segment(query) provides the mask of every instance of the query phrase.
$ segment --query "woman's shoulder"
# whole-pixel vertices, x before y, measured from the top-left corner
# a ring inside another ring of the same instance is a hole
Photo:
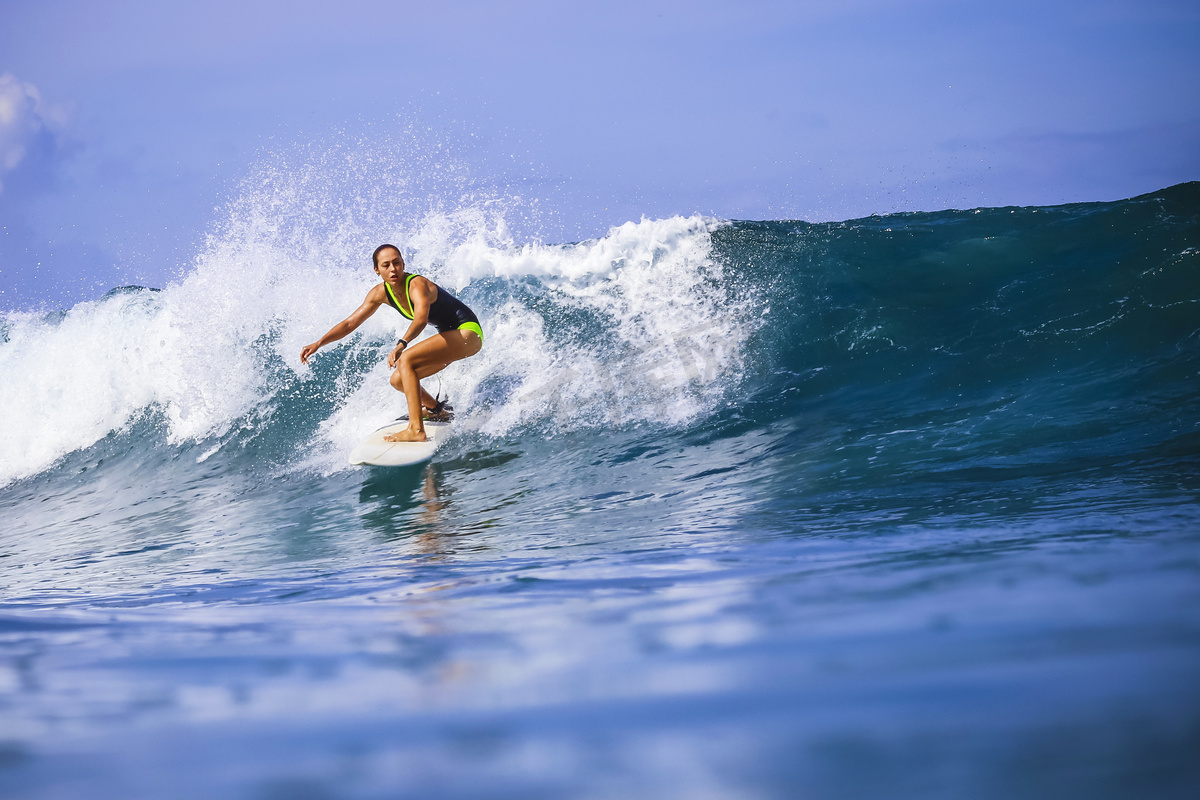
[[[417,290],[427,294],[434,294],[438,288],[436,284],[431,280],[421,275],[411,274],[411,286]]]

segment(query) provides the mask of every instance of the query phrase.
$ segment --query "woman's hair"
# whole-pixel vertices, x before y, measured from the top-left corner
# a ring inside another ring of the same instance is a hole
[[[382,250],[390,248],[392,249],[396,249],[399,254],[400,250],[397,246],[390,244],[382,244],[374,250],[372,256],[373,266],[378,267],[378,256]],[[402,254],[401,257],[403,259]]]

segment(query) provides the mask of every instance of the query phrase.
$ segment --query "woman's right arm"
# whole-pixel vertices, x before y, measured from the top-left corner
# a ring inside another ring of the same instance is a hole
[[[300,357],[302,363],[307,365],[307,360],[321,347],[329,343],[343,338],[355,330],[368,318],[375,313],[383,302],[379,296],[379,285],[370,291],[361,305],[344,320],[336,324],[322,337],[317,341],[307,345],[302,349]]]

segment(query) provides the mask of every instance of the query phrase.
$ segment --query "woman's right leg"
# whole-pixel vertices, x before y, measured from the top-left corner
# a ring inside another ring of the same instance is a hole
[[[483,345],[480,337],[472,331],[456,330],[437,334],[419,342],[403,352],[391,380],[392,385],[405,393],[409,410],[409,425],[407,429],[385,438],[390,441],[422,441],[426,440],[422,416],[422,390],[420,380],[437,373],[453,362],[477,354]],[[425,391],[424,398],[432,400]]]
[[[402,354],[401,361],[394,373],[391,383],[395,388],[397,376],[401,385],[400,389],[404,394],[407,401],[409,417],[409,423],[408,428],[385,438],[389,441],[425,441],[426,437],[423,424],[421,402],[421,389],[419,380],[411,366],[404,362],[404,354]]]
[[[437,401],[423,386],[419,386],[419,390],[421,406],[425,409],[431,409],[436,406]],[[393,372],[390,378],[390,384],[399,392],[404,393],[400,371],[396,368]]]

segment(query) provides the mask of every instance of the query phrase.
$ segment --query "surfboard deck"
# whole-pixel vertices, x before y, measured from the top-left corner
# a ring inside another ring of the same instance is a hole
[[[352,450],[349,456],[349,462],[354,465],[365,465],[391,467],[415,465],[431,459],[442,440],[449,434],[453,423],[445,422],[425,421],[424,426],[428,439],[424,442],[385,442],[384,437],[408,427],[408,418],[404,417],[380,428],[372,433]]]

